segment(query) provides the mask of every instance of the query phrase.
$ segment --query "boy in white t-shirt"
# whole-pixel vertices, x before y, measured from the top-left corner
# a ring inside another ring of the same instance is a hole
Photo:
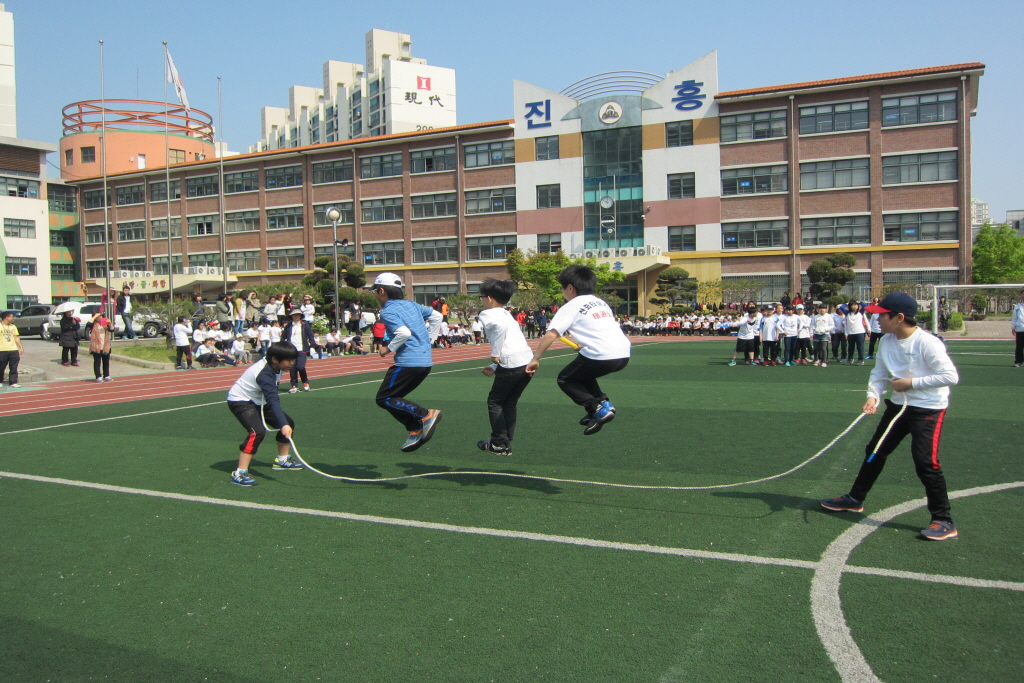
[[[799,303],[796,307],[796,316],[798,320],[798,329],[797,342],[798,358],[795,363],[802,364],[808,364],[808,357],[813,355],[811,344],[811,318],[806,313],[803,305]]]
[[[477,445],[481,450],[505,456],[512,455],[511,445],[516,426],[518,401],[532,378],[532,374],[526,371],[533,354],[518,323],[504,307],[515,292],[517,286],[510,280],[488,279],[480,285],[480,295],[484,309],[480,311],[478,318],[490,341],[492,364],[481,371],[486,376],[494,376],[494,381],[487,399],[488,412],[492,431],[489,439],[479,441]]]
[[[736,358],[739,353],[743,353],[749,366],[759,364],[755,358],[754,341],[759,331],[761,319],[757,312],[756,308],[750,307],[744,317],[740,319],[738,326],[737,343],[732,358],[728,364],[730,366],[736,366]]]
[[[615,417],[615,408],[597,384],[597,378],[622,370],[628,363],[630,355],[630,342],[618,326],[613,312],[606,302],[594,295],[597,283],[597,276],[590,267],[577,264],[565,268],[557,278],[566,302],[549,323],[548,328],[526,369],[531,375],[538,369],[541,356],[558,337],[571,333],[581,348],[577,357],[562,369],[557,378],[559,388],[588,412],[579,424],[586,425],[584,435],[594,434]]]

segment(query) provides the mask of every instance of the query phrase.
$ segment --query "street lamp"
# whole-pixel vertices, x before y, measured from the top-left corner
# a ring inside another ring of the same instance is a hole
[[[334,308],[335,330],[340,329],[339,286],[338,249],[339,244],[345,248],[349,243],[348,239],[344,239],[340,244],[337,238],[337,227],[342,215],[337,208],[332,206],[327,209],[326,214],[327,219],[330,220],[333,226],[333,235],[334,279],[335,290],[334,301]]]

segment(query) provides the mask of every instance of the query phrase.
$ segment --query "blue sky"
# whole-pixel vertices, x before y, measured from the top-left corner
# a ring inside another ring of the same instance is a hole
[[[321,64],[329,59],[364,62],[364,34],[372,27],[412,34],[414,56],[457,70],[460,123],[511,118],[513,78],[557,90],[583,77],[606,70],[631,69],[661,73],[681,67],[713,49],[718,49],[720,87],[726,90],[973,61],[985,62],[978,113],[974,120],[973,195],[991,204],[993,219],[1002,220],[1007,209],[1024,209],[1021,187],[1024,146],[1020,114],[1024,109],[1024,2],[972,0],[817,2],[798,1],[705,3],[607,0],[486,3],[461,0],[371,3],[321,1],[310,3],[222,0],[158,2],[151,0],[6,0],[6,8],[15,14],[19,137],[54,142],[61,136],[61,108],[71,102],[99,97],[98,39],[105,40],[106,93],[109,98],[163,99],[161,40],[167,40],[193,106],[216,115],[216,77],[223,77],[224,137],[231,149],[243,151],[258,139],[261,106],[286,106],[289,85],[321,85]]]

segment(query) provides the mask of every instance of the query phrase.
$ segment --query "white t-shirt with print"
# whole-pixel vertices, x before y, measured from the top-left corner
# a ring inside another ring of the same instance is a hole
[[[556,330],[561,336],[571,332],[575,340],[582,345],[580,352],[584,357],[596,360],[611,360],[629,357],[631,345],[629,339],[622,332],[611,309],[606,302],[593,295],[579,295],[566,303],[560,308],[548,325],[548,330]]]

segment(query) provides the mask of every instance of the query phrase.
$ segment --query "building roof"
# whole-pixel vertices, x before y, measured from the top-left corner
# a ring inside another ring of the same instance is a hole
[[[866,83],[874,81],[891,80],[969,71],[976,71],[984,69],[985,65],[980,62],[965,63],[898,71],[886,72],[839,78],[788,84],[722,92],[717,95],[716,99],[740,97],[767,94],[778,94],[790,91]]]
[[[239,161],[268,159],[278,156],[283,156],[379,143],[398,141],[411,138],[429,138],[442,134],[468,132],[490,128],[512,127],[515,120],[500,120],[460,125],[413,132],[399,133],[370,137],[355,138],[334,142],[240,154],[224,157],[225,164],[234,164]],[[171,165],[172,170],[179,170],[219,164],[219,158],[209,158],[201,160]],[[154,166],[148,168],[108,174],[108,178],[113,178],[141,174],[150,174],[157,170],[163,170],[164,166]],[[101,176],[90,176],[67,180],[69,184],[94,181]]]

